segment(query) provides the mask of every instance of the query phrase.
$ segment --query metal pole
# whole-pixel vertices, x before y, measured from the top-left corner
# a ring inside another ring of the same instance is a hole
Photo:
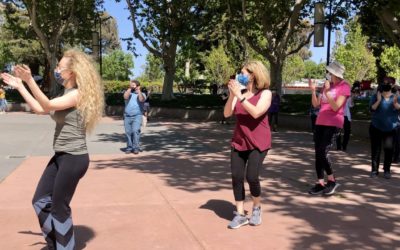
[[[99,24],[100,22],[99,27],[99,57],[100,73],[101,78],[102,76],[102,20],[100,16],[99,17]]]
[[[330,0],[329,3],[329,9],[328,26],[328,36],[327,53],[327,60],[326,64],[329,65],[330,59],[330,53],[331,37],[332,21],[332,0]]]

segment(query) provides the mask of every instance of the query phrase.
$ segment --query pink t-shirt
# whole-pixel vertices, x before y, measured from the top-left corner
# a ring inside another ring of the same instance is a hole
[[[339,96],[345,96],[346,99],[341,107],[336,111],[333,110],[330,105],[325,94],[322,94],[321,101],[320,105],[321,105],[319,113],[316,121],[316,125],[335,126],[333,127],[343,128],[344,118],[344,109],[347,98],[350,96],[350,85],[346,81],[342,80],[341,82],[335,85],[331,85],[329,92],[332,98],[336,101]]]

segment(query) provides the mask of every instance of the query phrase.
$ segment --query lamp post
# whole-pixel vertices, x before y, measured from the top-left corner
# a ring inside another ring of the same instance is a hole
[[[325,5],[324,7],[324,2],[316,2],[314,6],[315,7],[314,20],[314,47],[323,47],[324,45],[324,36],[325,24],[327,27],[328,31],[327,52],[327,59],[326,64],[328,65],[330,61],[330,45],[331,41],[332,19],[332,0],[329,0],[329,12],[327,22],[325,19],[324,13]]]
[[[99,62],[100,72],[100,76],[102,77],[102,29],[102,23],[114,17],[110,16],[109,16],[103,19],[102,16],[101,18],[102,13],[96,13],[96,16],[94,20],[94,25],[95,31],[92,32],[93,52],[95,59]],[[99,32],[96,31],[97,27],[97,22],[99,26]]]

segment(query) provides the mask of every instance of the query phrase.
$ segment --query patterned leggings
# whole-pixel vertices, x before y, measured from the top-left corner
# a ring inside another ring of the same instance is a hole
[[[79,180],[83,177],[87,170],[89,165],[89,159],[88,154],[80,155],[73,155],[65,153],[56,153],[51,159],[43,173],[36,190],[32,203],[38,217],[41,228],[49,249],[66,250],[73,250],[75,246],[75,242],[71,214],[71,209],[69,205],[71,201]]]

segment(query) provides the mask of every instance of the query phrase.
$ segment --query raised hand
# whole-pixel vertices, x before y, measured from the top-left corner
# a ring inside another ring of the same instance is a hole
[[[21,79],[25,82],[27,82],[32,79],[32,76],[30,68],[26,65],[16,65],[14,69],[15,73],[15,75]]]
[[[5,83],[14,88],[18,90],[23,87],[24,87],[21,79],[17,77],[15,77],[7,73],[3,73],[2,72],[1,77]]]
[[[394,94],[393,103],[394,106],[397,110],[398,104],[398,97],[399,97],[397,93],[395,96]]]
[[[315,92],[316,90],[316,88],[315,81],[312,81],[310,78],[309,81],[309,87],[312,92]]]
[[[382,95],[380,91],[378,91],[377,94],[377,101],[379,101],[379,103],[382,99]]]
[[[234,96],[239,97],[241,94],[241,89],[239,84],[236,80],[232,79],[231,79],[228,84],[228,87],[230,91]]]
[[[324,84],[324,92],[325,92],[329,91],[330,87],[330,83],[327,79]]]

